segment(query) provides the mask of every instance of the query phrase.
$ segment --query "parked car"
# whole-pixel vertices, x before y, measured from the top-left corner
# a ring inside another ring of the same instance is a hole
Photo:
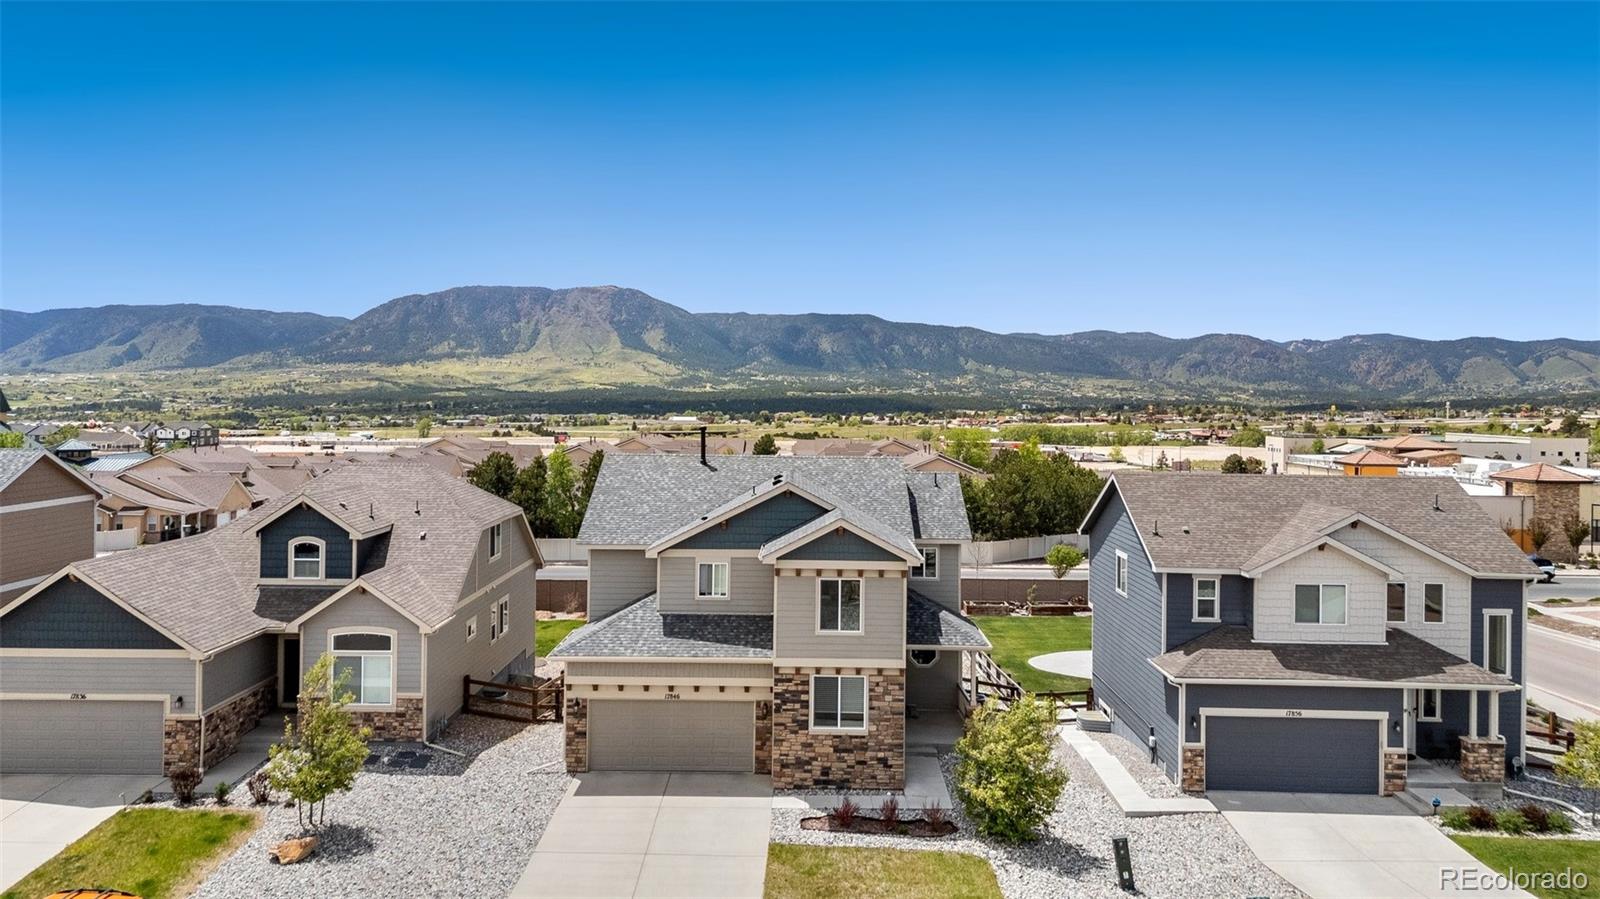
[[[1552,561],[1534,554],[1530,554],[1528,558],[1544,575],[1544,583],[1553,583],[1555,578],[1556,566]]]

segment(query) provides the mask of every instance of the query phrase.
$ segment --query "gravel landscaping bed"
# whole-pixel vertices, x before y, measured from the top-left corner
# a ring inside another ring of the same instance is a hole
[[[195,895],[207,899],[365,895],[424,896],[505,896],[519,878],[569,782],[563,766],[563,732],[561,724],[528,725],[464,715],[453,722],[437,744],[465,753],[468,760],[435,751],[426,771],[368,766],[358,775],[353,791],[330,798],[320,847],[308,861],[280,867],[267,860],[267,848],[285,838],[300,835],[294,807],[269,806],[263,827],[207,877]],[[248,793],[241,789],[236,795],[240,807],[248,807]]]
[[[1095,899],[1127,899],[1118,886],[1110,839],[1121,835],[1129,838],[1135,879],[1141,895],[1153,899],[1192,899],[1199,896],[1259,896],[1286,899],[1303,895],[1260,863],[1221,815],[1189,815],[1126,819],[1087,764],[1072,751],[1059,743],[1055,755],[1069,769],[1071,780],[1038,842],[1012,847],[978,837],[958,806],[949,813],[959,829],[955,835],[935,839],[802,830],[799,820],[817,814],[809,810],[774,810],[773,842],[969,852],[989,860],[1008,899],[1056,899],[1067,896]],[[945,754],[939,759],[953,795],[953,754]]]
[[[1110,733],[1089,733],[1091,738],[1112,754],[1128,771],[1143,790],[1154,799],[1181,798],[1187,796],[1180,787],[1167,778],[1162,769],[1150,762],[1148,750],[1135,745],[1128,740]]]

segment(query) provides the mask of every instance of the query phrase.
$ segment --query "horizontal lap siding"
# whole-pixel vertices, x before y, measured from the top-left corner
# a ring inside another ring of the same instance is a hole
[[[1524,642],[1525,607],[1524,602],[1524,583],[1514,580],[1473,579],[1470,586],[1472,599],[1470,661],[1479,665],[1485,665],[1484,651],[1485,609],[1502,609],[1510,611],[1511,651],[1510,679],[1520,685],[1525,685]],[[1500,733],[1506,738],[1507,759],[1522,755],[1522,740],[1525,693],[1520,691],[1502,694],[1500,700]],[[1489,700],[1486,694],[1479,697],[1480,709],[1480,728],[1484,727],[1489,711]]]
[[[589,548],[588,617],[592,622],[654,592],[657,584],[657,560],[648,558],[643,550],[625,550]]]
[[[196,662],[187,658],[31,657],[2,656],[0,660],[0,694],[36,694],[65,696],[72,693],[99,694],[155,694],[185,698],[185,707],[173,711],[194,713],[197,709]]]
[[[304,623],[301,628],[303,661],[307,671],[329,647],[327,631],[337,628],[375,628],[396,631],[396,666],[398,677],[398,692],[416,694],[421,692],[421,669],[422,639],[415,625],[386,604],[364,592],[352,592]]]
[[[77,496],[90,497],[88,504],[92,506],[94,491],[71,474],[41,455],[29,468],[7,485],[0,495],[0,507]]]
[[[1170,649],[1189,641],[1217,627],[1218,622],[1194,622],[1193,617],[1193,581],[1205,577],[1183,573],[1167,574],[1167,633],[1165,647]],[[1251,580],[1235,575],[1217,576],[1220,602],[1220,624],[1243,626],[1249,626],[1252,585]]]
[[[278,637],[274,633],[258,637],[220,653],[202,665],[203,708],[209,710],[236,695],[276,675]]]
[[[817,634],[817,578],[810,576],[785,576],[777,577],[774,618],[774,655],[782,659],[899,660],[904,656],[905,616],[905,580],[900,577],[863,577],[863,632],[859,634]]]
[[[0,518],[0,584],[20,581],[52,575],[70,563],[94,557],[95,505],[88,496],[83,501],[57,506],[5,512]]]
[[[961,653],[957,651],[941,651],[932,667],[920,667],[907,661],[906,687],[908,703],[920,710],[953,709],[957,707],[957,695],[961,689]]]
[[[460,709],[463,676],[481,680],[501,680],[509,672],[530,673],[536,629],[535,601],[535,571],[530,567],[509,579],[498,589],[492,590],[458,610],[455,616],[424,638],[428,657],[428,729],[432,734]],[[489,638],[490,610],[501,597],[510,597],[510,624],[507,634],[492,643]],[[475,638],[466,640],[468,622],[477,621]]]
[[[82,581],[63,577],[8,614],[0,624],[0,646],[9,648],[110,649],[178,649],[178,645]]]
[[[938,578],[916,578],[908,581],[910,589],[954,611],[959,611],[961,595],[960,544],[942,544],[918,543],[919,547],[936,547],[938,552]]]
[[[773,607],[774,568],[751,556],[695,556],[665,555],[660,558],[660,605],[663,612],[771,615]],[[730,562],[728,600],[698,600],[698,563],[703,562]]]
[[[534,550],[516,516],[511,516],[502,521],[502,552],[494,559],[489,559],[489,529],[485,529],[480,533],[473,563],[470,569],[462,592],[463,596],[472,595],[534,557]]]

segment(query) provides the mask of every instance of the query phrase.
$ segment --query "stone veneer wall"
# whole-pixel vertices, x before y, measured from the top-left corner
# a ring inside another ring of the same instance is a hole
[[[425,739],[423,716],[423,701],[421,697],[396,698],[396,709],[392,711],[350,710],[357,726],[366,726],[372,729],[371,739],[381,741],[421,741]]]
[[[1183,746],[1181,757],[1181,785],[1185,793],[1201,794],[1205,792],[1205,748],[1201,746]]]
[[[565,704],[565,756],[566,770],[570,773],[582,773],[589,771],[588,722],[588,700],[568,695]]]
[[[771,772],[772,749],[772,712],[773,704],[769,699],[755,702],[755,727],[754,772],[759,774]]]
[[[209,768],[236,752],[243,735],[255,728],[263,717],[274,707],[276,699],[276,678],[272,678],[204,715],[204,766]]]
[[[1469,782],[1486,783],[1499,783],[1504,781],[1505,773],[1505,744],[1503,740],[1478,737],[1462,736],[1460,740],[1460,772],[1463,779]]]
[[[1575,483],[1535,483],[1520,481],[1510,481],[1512,495],[1534,496],[1534,508],[1530,523],[1541,523],[1548,531],[1548,540],[1539,551],[1541,555],[1555,561],[1569,563],[1577,562],[1576,552],[1564,536],[1563,525],[1569,518],[1578,517],[1587,522],[1588,515],[1580,515],[1580,485]]]
[[[164,720],[163,757],[163,775],[170,776],[177,767],[186,765],[198,768],[200,763],[201,735],[201,723],[199,718],[169,718]]]
[[[1385,749],[1383,756],[1383,764],[1381,794],[1387,796],[1396,795],[1405,792],[1408,774],[1408,757],[1405,749],[1397,750]]]
[[[836,667],[815,668],[780,667],[775,669],[772,708],[772,786],[786,789],[819,787],[900,791],[905,785],[905,673],[903,669]],[[868,681],[868,730],[864,733],[817,733],[809,730],[809,691],[811,674],[863,675]]]

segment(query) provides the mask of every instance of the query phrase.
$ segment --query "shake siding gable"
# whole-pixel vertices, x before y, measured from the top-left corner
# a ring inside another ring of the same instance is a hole
[[[828,532],[783,553],[780,558],[786,560],[829,561],[903,561],[901,557],[847,530]]]
[[[1406,585],[1407,616],[1405,624],[1393,623],[1388,625],[1408,632],[1462,658],[1468,658],[1470,633],[1471,579],[1460,571],[1372,527],[1362,526],[1355,528],[1342,528],[1333,535],[1338,541],[1403,572]],[[1429,623],[1424,620],[1424,586],[1427,582],[1445,584],[1445,613],[1443,622]]]
[[[827,511],[820,506],[791,492],[782,492],[676,544],[672,548],[691,549],[756,549],[768,542],[818,517]]]
[[[1090,598],[1095,611],[1092,621],[1092,642],[1095,648],[1093,684],[1098,699],[1113,711],[1114,730],[1126,738],[1144,746],[1152,726],[1156,730],[1158,758],[1170,777],[1176,777],[1179,754],[1177,724],[1167,711],[1166,684],[1148,661],[1163,651],[1161,629],[1162,606],[1160,577],[1154,573],[1120,497],[1112,492],[1091,530]],[[1128,596],[1119,595],[1115,589],[1117,549],[1125,553],[1128,560]]]
[[[1385,641],[1385,606],[1388,575],[1333,548],[1312,550],[1263,573],[1255,584],[1255,639],[1266,642],[1347,643],[1381,643]],[[1300,624],[1295,622],[1295,586],[1302,584],[1333,584],[1346,586],[1346,623],[1342,625],[1322,624]]]
[[[631,603],[655,592],[657,584],[657,560],[648,558],[643,550],[621,550],[590,547],[589,555],[588,620],[595,621]]]
[[[176,650],[178,645],[85,583],[64,576],[7,615],[0,623],[0,647],[42,649],[97,649]]]
[[[345,529],[309,507],[302,505],[272,521],[260,529],[258,536],[260,547],[260,570],[262,578],[288,578],[288,564],[288,545],[297,537],[313,537],[323,540],[326,545],[325,574],[328,579],[352,579],[352,539]]]

